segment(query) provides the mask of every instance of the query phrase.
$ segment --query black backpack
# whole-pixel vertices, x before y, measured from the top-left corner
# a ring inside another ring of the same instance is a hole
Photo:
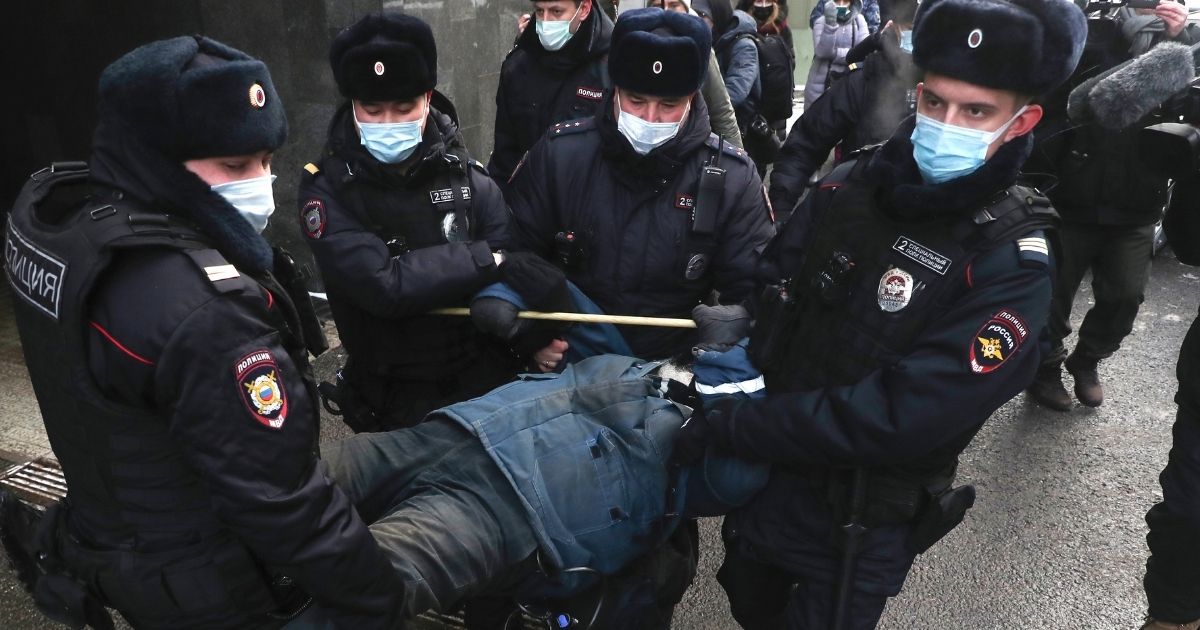
[[[756,34],[744,33],[738,38],[752,38],[755,44],[758,54],[761,95],[758,111],[768,122],[788,119],[792,116],[795,60],[793,54],[782,37],[777,34]]]

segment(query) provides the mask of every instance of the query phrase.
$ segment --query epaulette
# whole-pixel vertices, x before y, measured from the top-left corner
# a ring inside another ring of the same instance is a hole
[[[855,71],[860,70],[864,67],[864,64],[856,62],[848,65],[847,68],[847,74]]]
[[[1049,266],[1049,245],[1044,231],[1039,229],[1031,232],[1016,240],[1016,245],[1018,249],[1018,257],[1020,266],[1026,268],[1043,269]]]
[[[562,136],[580,133],[591,130],[595,128],[595,123],[594,118],[585,118],[561,122],[554,125],[547,131],[547,136],[553,139]]]
[[[706,145],[711,149],[716,150],[720,147],[722,153],[742,160],[749,163],[751,160],[745,150],[727,141],[721,142],[719,137],[715,134],[711,133],[706,141]]]
[[[310,163],[305,164],[304,169],[307,173],[309,177],[316,177],[320,172],[320,168],[315,164],[310,162]]]

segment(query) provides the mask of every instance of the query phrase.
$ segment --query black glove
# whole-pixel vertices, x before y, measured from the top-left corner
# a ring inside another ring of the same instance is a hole
[[[561,269],[535,254],[527,252],[508,253],[499,268],[502,281],[506,283],[526,301],[531,309],[568,312],[574,311],[574,304],[566,283],[566,278]]]
[[[693,308],[691,315],[697,326],[698,332],[697,345],[719,347],[735,344],[743,338],[749,335],[753,321],[748,311],[740,305],[727,305],[709,306],[701,304]]]
[[[728,448],[723,436],[728,435],[728,426],[742,400],[732,396],[712,401],[708,406],[701,404],[694,409],[692,415],[683,425],[675,443],[672,462],[681,465],[688,465],[701,459],[710,445],[724,450]]]

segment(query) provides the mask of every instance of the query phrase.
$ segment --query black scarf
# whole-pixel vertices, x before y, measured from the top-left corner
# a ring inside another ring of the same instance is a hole
[[[1004,144],[976,172],[939,184],[925,184],[916,163],[910,138],[915,126],[915,117],[908,117],[893,135],[875,154],[864,173],[868,181],[877,186],[881,196],[880,201],[884,210],[898,218],[910,220],[930,220],[977,210],[992,196],[1016,183],[1020,170],[1032,149],[1032,134],[1026,134]]]
[[[167,156],[160,151],[139,140],[135,134],[117,122],[102,119],[95,133],[93,152],[89,163],[92,182],[118,190],[146,204],[146,209],[185,218],[200,232],[236,267],[252,274],[268,271],[272,268],[273,256],[270,245],[235,208],[196,175],[185,168],[181,161]]]

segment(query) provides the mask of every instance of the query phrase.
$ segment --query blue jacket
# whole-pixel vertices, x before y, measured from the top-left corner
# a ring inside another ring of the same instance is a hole
[[[612,574],[662,540],[670,530],[665,528],[666,498],[670,483],[667,464],[686,411],[661,396],[652,379],[642,377],[658,365],[633,358],[605,354],[570,366],[560,375],[530,375],[481,397],[434,412],[457,422],[477,436],[522,499],[548,568],[589,567],[605,575]],[[584,581],[576,574],[568,574],[556,585],[569,593]]]
[[[757,24],[752,17],[741,11],[734,11],[737,24],[720,35],[714,46],[724,82],[740,126],[744,129],[755,112],[761,95],[761,85],[757,47],[752,38],[745,35],[757,35]]]

